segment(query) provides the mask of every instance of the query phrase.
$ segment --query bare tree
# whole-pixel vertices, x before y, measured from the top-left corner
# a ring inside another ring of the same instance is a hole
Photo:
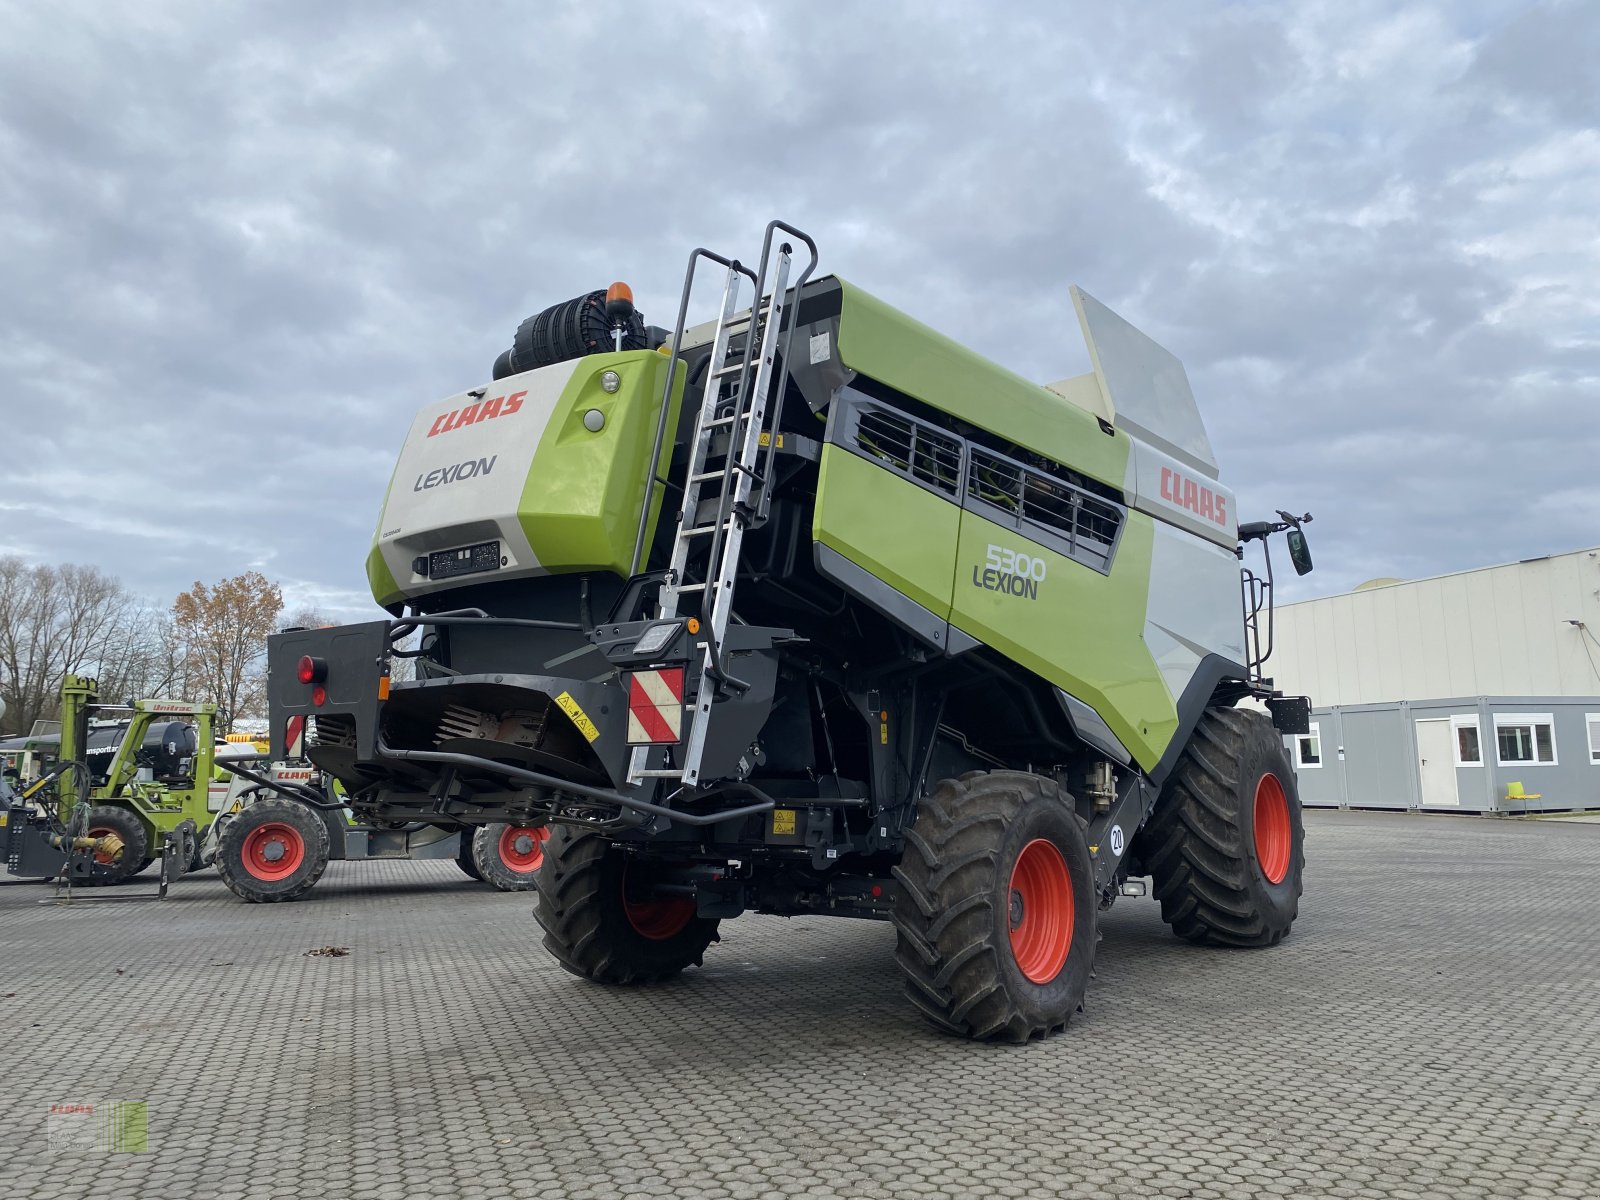
[[[199,582],[175,599],[172,614],[191,697],[217,703],[219,728],[226,731],[238,717],[259,715],[265,698],[264,662],[267,636],[275,630],[283,602],[281,588],[256,571],[249,571],[210,585]]]
[[[312,606],[302,606],[280,621],[278,625],[278,631],[293,629],[313,629],[326,627],[336,623],[333,619]]]
[[[30,564],[16,556],[0,557],[0,695],[6,700],[5,726],[11,730],[25,732],[38,720],[57,716],[61,681],[67,672],[97,676],[101,681],[103,695],[119,699],[143,668],[133,669],[148,657],[149,615],[115,578],[91,566]]]
[[[132,700],[142,698],[188,698],[186,665],[174,622],[169,612],[146,607],[138,611],[136,619],[129,622],[125,633],[110,644],[98,670],[101,697]]]

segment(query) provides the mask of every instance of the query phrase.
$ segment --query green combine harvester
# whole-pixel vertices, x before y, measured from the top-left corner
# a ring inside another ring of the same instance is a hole
[[[359,820],[548,827],[536,884],[545,945],[568,970],[604,984],[648,984],[700,963],[723,921],[747,912],[857,916],[893,922],[908,998],[938,1028],[973,1037],[1024,1040],[1062,1028],[1082,1002],[1096,951],[1098,913],[1151,878],[1165,918],[1185,938],[1237,946],[1271,946],[1291,929],[1301,892],[1303,827],[1282,733],[1305,728],[1309,702],[1276,694],[1260,666],[1270,647],[1271,573],[1239,572],[1245,542],[1286,531],[1297,570],[1311,568],[1300,517],[1240,525],[1180,361],[1084,292],[1071,293],[1094,371],[1045,388],[996,366],[835,276],[817,278],[812,239],[774,221],[756,266],[694,250],[674,330],[647,328],[622,284],[553,307],[525,321],[487,383],[421,410],[402,448],[367,565],[374,596],[393,619],[275,635],[268,646],[274,758],[306,758],[339,779]],[[317,871],[315,813],[284,795],[272,819],[304,830],[303,871]],[[686,326],[698,270],[710,265],[721,288],[715,321]],[[415,660],[411,679],[390,674],[399,655]],[[791,280],[795,245],[810,259]]]

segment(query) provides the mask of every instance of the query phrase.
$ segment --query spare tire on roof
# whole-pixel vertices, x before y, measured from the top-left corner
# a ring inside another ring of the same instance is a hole
[[[609,352],[615,349],[611,326],[605,312],[606,290],[598,290],[548,308],[524,320],[517,329],[511,347],[495,360],[492,376],[496,379],[592,354]],[[629,317],[624,328],[622,348],[628,351],[649,348],[643,316],[636,309]]]

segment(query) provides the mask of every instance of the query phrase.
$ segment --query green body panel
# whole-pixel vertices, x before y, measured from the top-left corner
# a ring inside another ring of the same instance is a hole
[[[1129,511],[1109,575],[1103,575],[1030,540],[1018,532],[967,511],[962,513],[951,621],[954,626],[1094,708],[1145,770],[1153,769],[1179,727],[1175,701],[1143,640],[1155,529],[1151,517]],[[1000,582],[995,575],[985,576],[990,545],[1023,553],[1045,563],[1044,576],[1030,597],[982,586]]]
[[[843,292],[838,354],[847,367],[1004,439],[1119,489],[1124,486],[1128,454],[1127,435],[1105,433],[1096,417],[1045,388],[1011,372],[920,323],[840,279]]]
[[[405,597],[383,557],[375,540],[366,559],[366,571],[371,592],[375,600],[380,606],[389,607],[403,603]]]
[[[649,462],[669,359],[663,354],[646,350],[584,356],[566,387],[541,438],[519,505],[519,521],[541,566],[553,573],[604,570],[626,578],[630,573],[640,511],[651,475],[665,475],[671,456],[671,432],[676,426],[685,376],[681,367],[676,374],[661,459],[652,473]],[[653,535],[664,489],[652,486],[645,545]],[[615,370],[622,380],[618,392],[606,393],[599,382],[606,370]],[[596,409],[606,418],[598,434],[584,427],[584,416]]]
[[[835,445],[823,446],[813,525],[813,540],[830,547],[945,620],[950,619],[957,541],[962,513],[957,506]]]
[[[824,446],[812,537],[1007,658],[1093,707],[1145,770],[1158,763],[1179,725],[1175,702],[1143,639],[1154,537],[1153,520],[1144,514],[1129,511],[1110,575],[1104,575],[872,464],[840,447]],[[984,586],[992,546],[1042,561],[1044,577],[1021,595]]]
[[[378,543],[378,536],[399,469],[398,459],[390,477],[374,528],[373,540],[365,564],[371,594],[378,605],[388,608],[405,603],[405,596],[383,556]]]

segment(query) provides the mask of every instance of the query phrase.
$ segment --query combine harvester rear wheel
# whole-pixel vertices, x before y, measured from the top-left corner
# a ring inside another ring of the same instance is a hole
[[[245,806],[222,830],[215,865],[230,890],[249,902],[271,903],[298,899],[311,889],[324,872],[331,854],[327,827],[315,811],[301,802],[273,797],[259,799]]]

